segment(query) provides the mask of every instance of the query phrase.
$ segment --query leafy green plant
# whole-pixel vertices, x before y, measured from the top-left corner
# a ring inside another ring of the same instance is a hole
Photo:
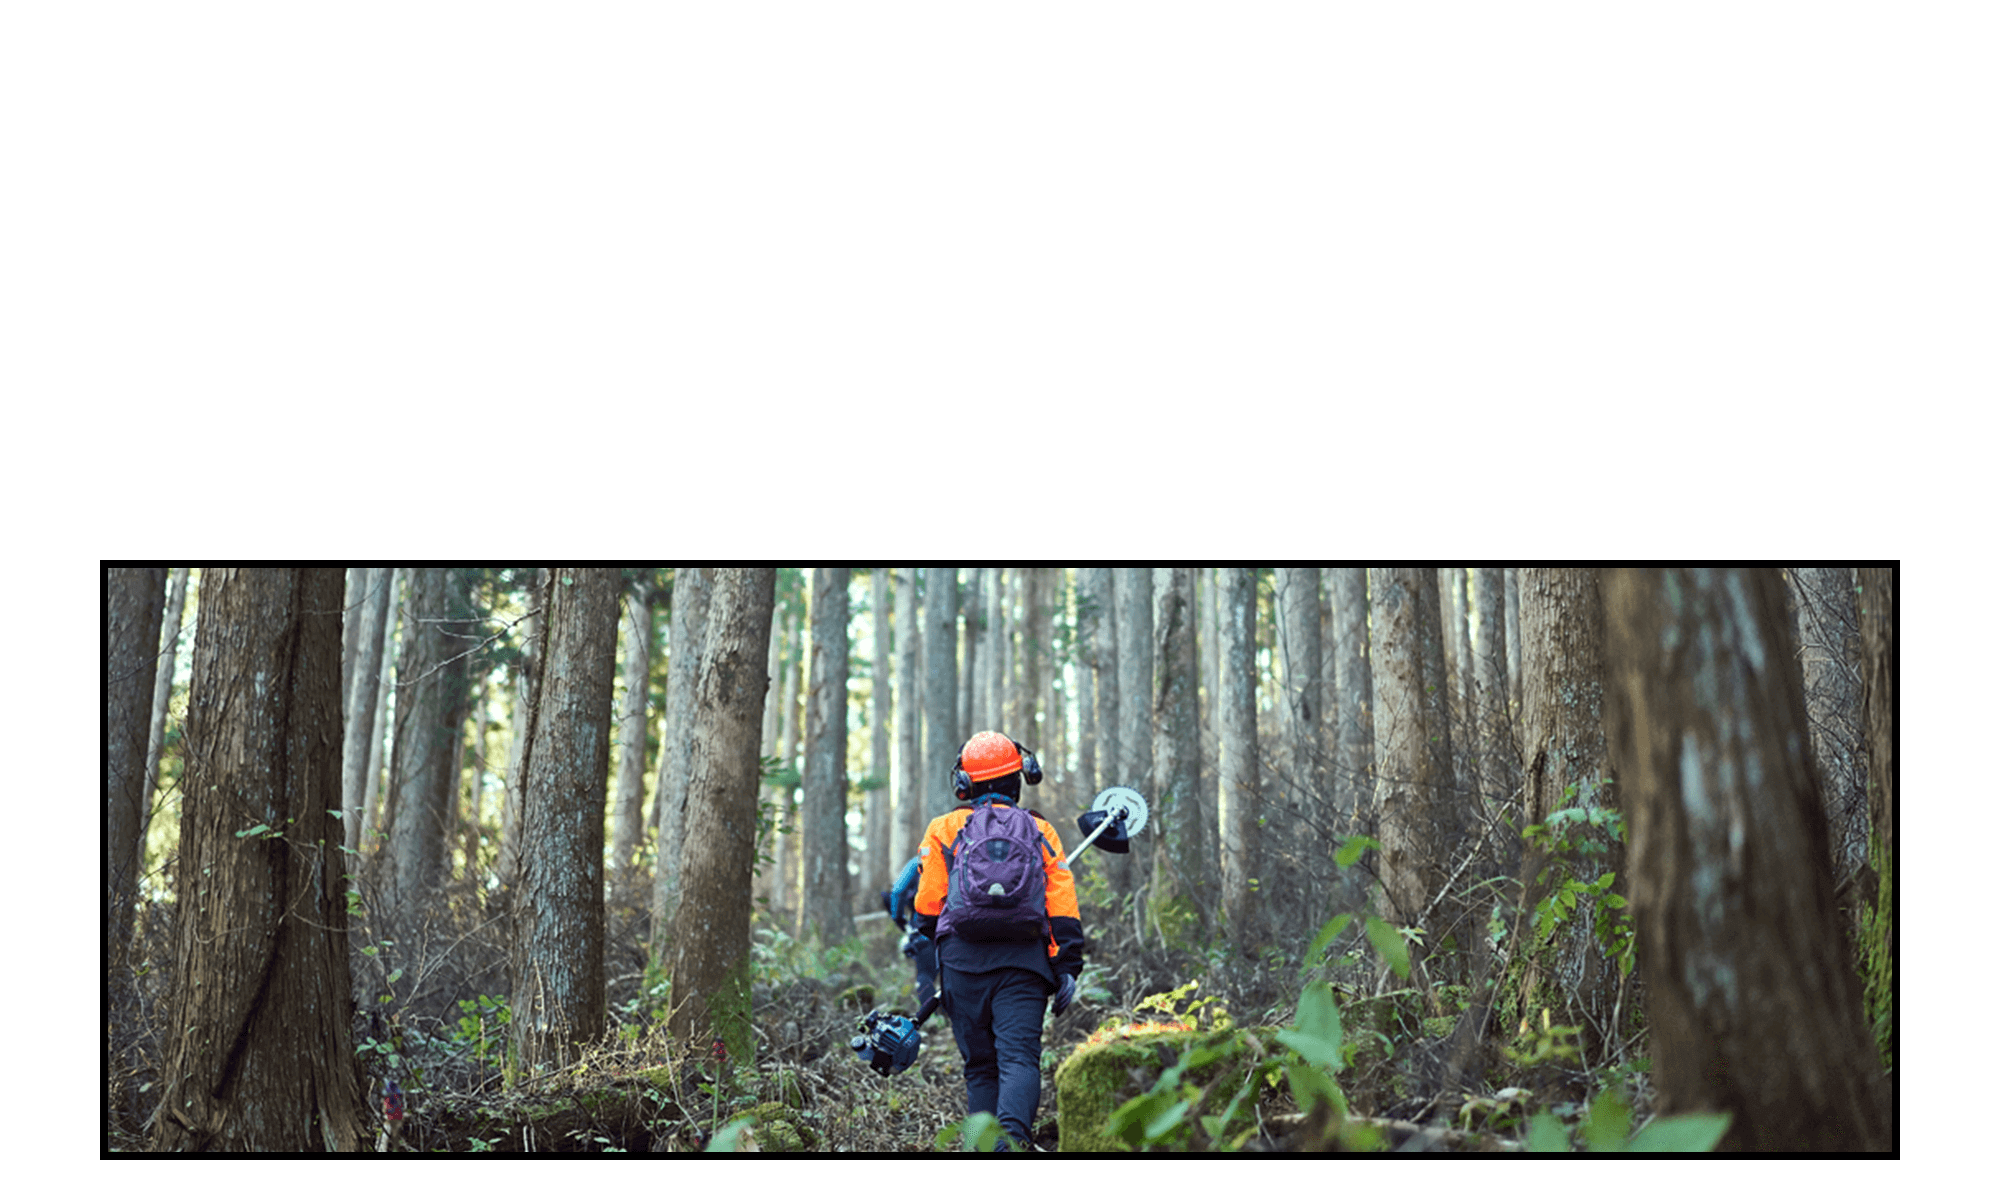
[[[461,1012],[451,1039],[477,1062],[487,1064],[504,1056],[512,1016],[504,998],[481,994],[475,999],[461,999],[457,1005]]]
[[[1574,1060],[1580,1055],[1573,1041],[1582,1031],[1581,1026],[1552,1025],[1549,1010],[1544,1007],[1539,1030],[1524,1021],[1514,1044],[1503,1048],[1503,1057],[1516,1065],[1527,1067],[1544,1063]]]
[[[1575,874],[1583,862],[1609,853],[1611,842],[1626,842],[1626,824],[1617,810],[1596,806],[1568,805],[1580,795],[1578,786],[1567,786],[1558,801],[1558,808],[1542,823],[1529,826],[1522,831],[1523,840],[1543,847],[1552,861],[1542,880],[1552,889],[1536,903],[1533,916],[1537,942],[1547,944],[1557,928],[1585,909],[1591,911],[1593,934],[1622,976],[1630,976],[1636,960],[1635,933],[1627,899],[1610,890],[1617,874],[1608,870],[1586,881]]]
[[[1630,1134],[1631,1110],[1617,1090],[1606,1090],[1593,1101],[1586,1119],[1573,1131],[1547,1110],[1530,1119],[1526,1147],[1530,1153],[1570,1153],[1580,1140],[1588,1153],[1711,1152],[1727,1132],[1732,1118],[1730,1113],[1692,1113],[1654,1119]]]
[[[1330,1072],[1337,1073],[1346,1067],[1347,1057],[1343,1050],[1343,1029],[1340,1015],[1329,984],[1314,980],[1302,990],[1292,1027],[1278,1030],[1277,1039],[1298,1054],[1303,1061],[1325,1067]]]
[[[1462,1130],[1498,1132],[1511,1130],[1519,1126],[1523,1118],[1522,1114],[1533,1097],[1532,1092],[1523,1087],[1505,1087],[1490,1096],[1469,1097],[1459,1108],[1458,1124]]]
[[[366,1061],[371,1057],[382,1062],[389,1076],[395,1078],[407,1094],[414,1096],[422,1093],[428,1089],[424,1067],[404,1051],[412,1046],[398,1039],[380,1039],[371,1035],[361,1038],[354,1053]],[[420,1040],[421,1034],[411,1035]]]
[[[400,1072],[403,1058],[394,1042],[367,1036],[360,1041],[355,1051],[357,1056],[374,1055],[382,1059],[391,1071]]]
[[[1632,941],[1632,913],[1624,897],[1609,890],[1619,874],[1607,872],[1587,882],[1573,875],[1579,863],[1609,853],[1611,841],[1626,842],[1626,823],[1622,814],[1603,806],[1569,806],[1581,794],[1577,786],[1566,786],[1548,819],[1519,832],[1524,840],[1544,846],[1556,860],[1535,879],[1547,885],[1553,877],[1561,881],[1534,908],[1534,930],[1537,942],[1545,942],[1583,906],[1599,906],[1592,919],[1596,936],[1606,955],[1617,963],[1619,976],[1630,976],[1636,955]]]
[[[981,1112],[949,1125],[939,1131],[933,1141],[933,1150],[947,1152],[952,1141],[959,1140],[964,1151],[973,1152],[996,1152],[1004,1135],[996,1117],[990,1113]]]
[[[1288,1047],[1299,1060],[1284,1067],[1291,1092],[1301,1111],[1309,1113],[1324,1102],[1341,1118],[1348,1114],[1349,1106],[1335,1076],[1346,1067],[1348,1060],[1341,1017],[1329,984],[1314,980],[1302,990],[1292,1027],[1278,1031],[1277,1040]]]
[[[1191,1030],[1223,1029],[1231,1026],[1232,1019],[1221,996],[1195,997],[1200,985],[1197,978],[1172,990],[1144,997],[1135,1007],[1135,1013],[1156,1012],[1176,1020]]]
[[[1422,931],[1409,927],[1398,927],[1373,914],[1361,914],[1362,934],[1400,978],[1408,979],[1410,964],[1409,944],[1421,940]],[[1334,944],[1356,917],[1355,913],[1340,913],[1329,919],[1307,947],[1305,969],[1310,970],[1327,962]],[[1379,842],[1367,836],[1353,836],[1343,840],[1335,853],[1335,861],[1342,870],[1352,867],[1370,850],[1380,850]]]
[[[643,1035],[648,1021],[653,1026],[665,1025],[671,1014],[671,977],[658,963],[649,961],[641,977],[638,992],[615,1006],[615,1012],[625,1022],[621,1027],[621,1035],[634,1040]]]

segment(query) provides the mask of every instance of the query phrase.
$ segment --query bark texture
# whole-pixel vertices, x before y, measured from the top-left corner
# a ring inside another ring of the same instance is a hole
[[[806,739],[806,761],[802,777],[801,825],[803,850],[802,899],[797,935],[805,937],[810,927],[823,944],[839,943],[853,933],[848,884],[848,850],[846,833],[847,771],[848,590],[851,571],[847,568],[821,566],[813,570],[811,647]]]
[[[1378,869],[1386,902],[1382,916],[1398,925],[1420,925],[1449,872],[1447,865],[1458,831],[1457,810],[1452,797],[1452,752],[1436,570],[1424,568],[1375,569],[1370,574],[1372,679],[1378,707],[1376,722],[1377,814],[1381,849]]]
[[[1646,982],[1660,1112],[1727,1111],[1734,1115],[1722,1151],[1797,1152],[1884,1151],[1892,1144],[1890,1101],[1863,1018],[1861,990],[1837,922],[1824,811],[1812,760],[1799,672],[1785,652],[1789,635],[1781,580],[1775,570],[1681,568],[1608,571],[1604,580],[1613,752],[1630,801],[1632,894]]]
[[[1268,936],[1268,913],[1258,878],[1262,863],[1261,822],[1263,811],[1256,719],[1255,619],[1256,572],[1242,568],[1221,568],[1216,571],[1218,634],[1218,718],[1220,851],[1224,916],[1241,952],[1254,954]]]
[[[1158,681],[1154,702],[1154,787],[1160,831],[1153,850],[1154,901],[1180,900],[1197,914],[1204,936],[1210,932],[1214,916],[1212,879],[1208,869],[1215,852],[1200,791],[1198,682],[1199,672],[1195,641],[1196,607],[1193,568],[1155,568],[1153,582],[1154,668]]]
[[[204,570],[190,699],[183,790],[173,996],[162,1101],[150,1141],[155,1152],[349,1152],[361,1149],[365,1117],[350,1031],[351,1000],[345,905],[346,866],[334,817],[341,795],[341,663],[343,572],[340,568]]]
[[[105,903],[108,971],[122,970],[131,935],[140,851],[139,837],[150,792],[146,785],[148,741],[167,574],[164,567],[107,567],[105,574],[105,716],[104,761],[106,841],[105,864]]]

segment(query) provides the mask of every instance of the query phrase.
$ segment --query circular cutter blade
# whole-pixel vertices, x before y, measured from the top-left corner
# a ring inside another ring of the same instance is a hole
[[[1142,796],[1136,791],[1128,787],[1114,786],[1103,790],[1093,802],[1092,809],[1096,811],[1106,811],[1114,817],[1123,811],[1125,815],[1125,830],[1128,836],[1137,836],[1143,831],[1148,819],[1148,807]]]

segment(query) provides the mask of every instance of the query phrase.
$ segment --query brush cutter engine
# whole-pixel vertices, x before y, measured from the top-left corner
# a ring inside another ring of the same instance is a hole
[[[884,1078],[905,1070],[916,1062],[921,1044],[918,1022],[897,1014],[877,1010],[870,1013],[862,1025],[863,1032],[851,1038],[850,1045],[858,1057]]]

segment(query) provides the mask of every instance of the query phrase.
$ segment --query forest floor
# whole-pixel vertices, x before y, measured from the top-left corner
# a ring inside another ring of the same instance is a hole
[[[406,1095],[407,1116],[398,1136],[377,1138],[388,1151],[697,1152],[714,1145],[760,1151],[924,1153],[959,1148],[965,1108],[962,1062],[943,1014],[926,1022],[918,1064],[884,1079],[859,1060],[848,1045],[871,1006],[915,1015],[913,968],[897,951],[901,931],[879,917],[858,922],[856,938],[830,948],[810,947],[760,923],[753,952],[755,1058],[723,1067],[705,1057],[677,1057],[665,1039],[666,990],[656,971],[644,975],[629,918],[607,947],[607,964],[627,972],[609,979],[611,1037],[569,1068],[508,1082],[502,1064],[507,1026],[497,939],[469,943],[484,927],[465,930],[433,949],[452,958],[427,966],[418,946],[406,946],[398,969],[375,954],[356,956],[356,991],[375,991],[377,1006],[356,1015],[355,1042],[372,1104],[392,1076]],[[1555,1060],[1528,1069],[1500,1061],[1504,1031],[1495,1020],[1456,1030],[1480,1055],[1469,1067],[1448,1061],[1454,1027],[1470,1014],[1448,994],[1379,993],[1360,948],[1311,975],[1333,981],[1344,1007],[1351,1060],[1339,1078],[1352,1114],[1371,1121],[1374,1147],[1484,1149],[1518,1148],[1530,1110],[1546,1108],[1573,1122],[1594,1090],[1615,1079],[1638,1112],[1650,1097],[1641,1066],[1591,1072]],[[1042,1090],[1033,1143],[1046,1152],[1062,1147],[1056,1069],[1081,1046],[1125,1027],[1206,1028],[1219,1020],[1239,1030],[1290,1026],[1307,973],[1275,951],[1261,964],[1223,954],[1145,946],[1103,930],[1094,943],[1075,1006],[1044,1025]],[[159,975],[154,967],[112,997],[106,1144],[111,1151],[141,1151],[158,1092]],[[1227,1146],[1244,1152],[1326,1147],[1333,1134],[1309,1128],[1286,1080],[1273,1076],[1244,1105],[1253,1131],[1238,1131]],[[1119,1100],[1146,1092],[1171,1052],[1116,1090]],[[1187,1148],[1185,1127],[1160,1140]],[[746,1129],[728,1125],[746,1111],[756,1116]]]

